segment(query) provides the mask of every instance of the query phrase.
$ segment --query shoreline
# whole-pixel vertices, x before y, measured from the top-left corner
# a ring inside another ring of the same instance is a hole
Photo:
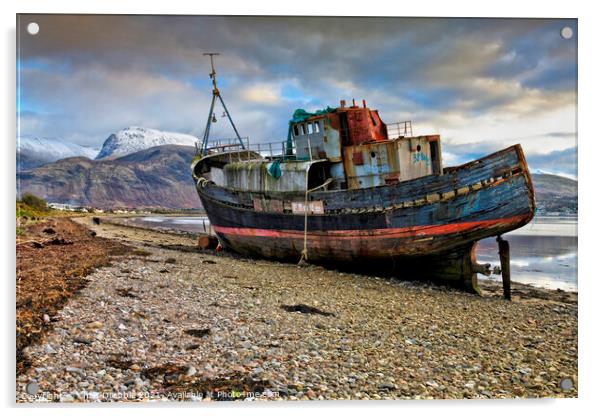
[[[141,401],[165,399],[176,400],[242,399],[246,397],[218,397],[218,393],[257,391],[257,400],[436,398],[577,397],[577,293],[552,291],[513,283],[513,302],[503,301],[500,283],[482,281],[483,297],[435,286],[345,273],[314,266],[300,268],[295,265],[243,258],[220,252],[197,250],[193,236],[112,224],[107,221],[94,225],[90,216],[72,219],[104,239],[131,247],[129,252],[111,260],[111,265],[99,267],[86,276],[87,284],[50,318],[51,324],[42,339],[24,350],[32,365],[17,378],[17,402],[45,401],[25,393],[25,385],[34,378],[40,389],[63,401],[105,401],[116,400]],[[562,379],[571,379],[576,387],[565,391],[559,386]],[[208,390],[213,394],[187,397],[182,393]],[[84,390],[95,392],[92,396],[80,394]]]
[[[516,289],[517,295],[537,297],[543,299],[554,299],[559,298],[560,301],[565,301],[571,303],[577,303],[578,290],[552,289],[541,286],[537,286],[531,283],[523,283],[512,280],[512,290]],[[196,239],[200,233],[160,226],[147,227],[137,224],[132,224],[127,221],[130,218],[138,218],[133,216],[131,217],[110,217],[104,220],[104,222],[112,225],[144,231],[185,236]],[[502,288],[501,277],[498,279],[490,278],[478,275],[479,284],[487,293],[493,293]]]

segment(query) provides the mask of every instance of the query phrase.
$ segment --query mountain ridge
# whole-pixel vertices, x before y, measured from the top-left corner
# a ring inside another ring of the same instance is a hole
[[[22,170],[34,168],[49,163],[69,157],[85,156],[91,159],[95,158],[98,153],[98,149],[96,149],[57,139],[28,136],[20,136],[17,142],[17,170]]]
[[[120,158],[97,160],[81,157],[66,158],[40,167],[17,173],[18,194],[28,192],[52,202],[99,208],[146,208],[197,209],[201,207],[190,173],[190,162],[195,153],[195,148],[190,146],[162,145],[140,151]]]

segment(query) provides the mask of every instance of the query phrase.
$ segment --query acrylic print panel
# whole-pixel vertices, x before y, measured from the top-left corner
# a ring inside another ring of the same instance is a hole
[[[271,17],[100,15],[23,15],[17,18],[17,378],[17,402],[99,402],[238,400],[536,398],[577,396],[577,166],[576,158],[577,26],[576,19]]]

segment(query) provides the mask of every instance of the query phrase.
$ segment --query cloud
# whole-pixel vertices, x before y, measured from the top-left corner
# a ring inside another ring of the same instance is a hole
[[[129,125],[138,125],[169,130],[174,129],[188,133],[199,129],[198,123],[202,98],[200,92],[181,81],[134,70],[127,71],[123,70],[119,71],[93,64],[70,72],[68,77],[35,69],[21,70],[22,85],[20,93],[27,98],[21,105],[26,108],[31,102],[38,103],[39,111],[32,114],[26,114],[21,117],[21,133],[25,135],[37,135],[47,137],[58,137],[84,145],[97,145],[113,132]]]
[[[566,41],[559,36],[560,28],[569,24],[577,34],[576,19],[479,19],[291,17],[24,15],[19,17],[21,122],[21,134],[63,138],[81,144],[99,145],[111,132],[132,124],[201,135],[211,97],[208,60],[202,54],[213,50],[220,53],[216,60],[219,86],[240,132],[256,141],[284,140],[289,117],[296,108],[314,109],[337,105],[340,99],[364,98],[389,122],[413,119],[418,133],[440,133],[451,154],[459,155],[460,146],[478,143],[481,148],[497,148],[520,141],[531,154],[565,150],[576,145],[576,38]],[[233,135],[232,128],[220,116],[212,128],[214,135]],[[42,27],[39,36],[29,36],[24,32],[27,22],[35,20]],[[554,137],[547,132],[567,132],[565,137]]]
[[[250,103],[256,103],[264,105],[273,105],[280,104],[282,100],[281,94],[278,87],[268,84],[258,84],[260,85],[255,85],[244,88],[241,92],[241,98],[246,101]]]
[[[528,158],[528,163],[531,170],[536,172],[538,171],[554,173],[576,179],[578,175],[577,166],[577,146],[560,151],[553,151],[547,154],[533,155]]]
[[[571,146],[561,150],[555,150],[551,151],[545,145],[534,149],[527,146],[522,146],[525,151],[525,156],[531,172],[539,172],[554,173],[573,178],[577,178],[577,149],[576,142],[573,137]],[[482,157],[513,144],[514,143],[503,143],[491,141],[486,141],[468,144],[456,144],[444,143],[442,147],[443,152],[442,156],[445,164],[448,166],[458,165]],[[551,137],[551,135],[548,135],[530,139],[538,139],[538,141],[543,143]]]

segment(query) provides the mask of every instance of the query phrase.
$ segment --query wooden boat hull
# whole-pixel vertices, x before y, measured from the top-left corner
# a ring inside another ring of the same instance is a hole
[[[305,193],[270,193],[256,194],[219,187],[201,178],[197,184],[197,190],[222,247],[242,254],[285,261],[299,261],[306,242],[308,261],[357,270],[364,269],[372,273],[385,273],[411,279],[425,278],[462,287],[470,291],[477,291],[474,250],[477,240],[502,234],[525,225],[533,218],[535,204],[532,183],[521,147],[517,145],[461,166],[445,169],[442,175],[433,175],[391,185],[353,190],[312,192],[307,200],[319,201],[324,208],[324,214],[308,214],[306,227],[305,215],[257,210],[257,200],[278,201],[278,207],[293,201],[304,201]]]

